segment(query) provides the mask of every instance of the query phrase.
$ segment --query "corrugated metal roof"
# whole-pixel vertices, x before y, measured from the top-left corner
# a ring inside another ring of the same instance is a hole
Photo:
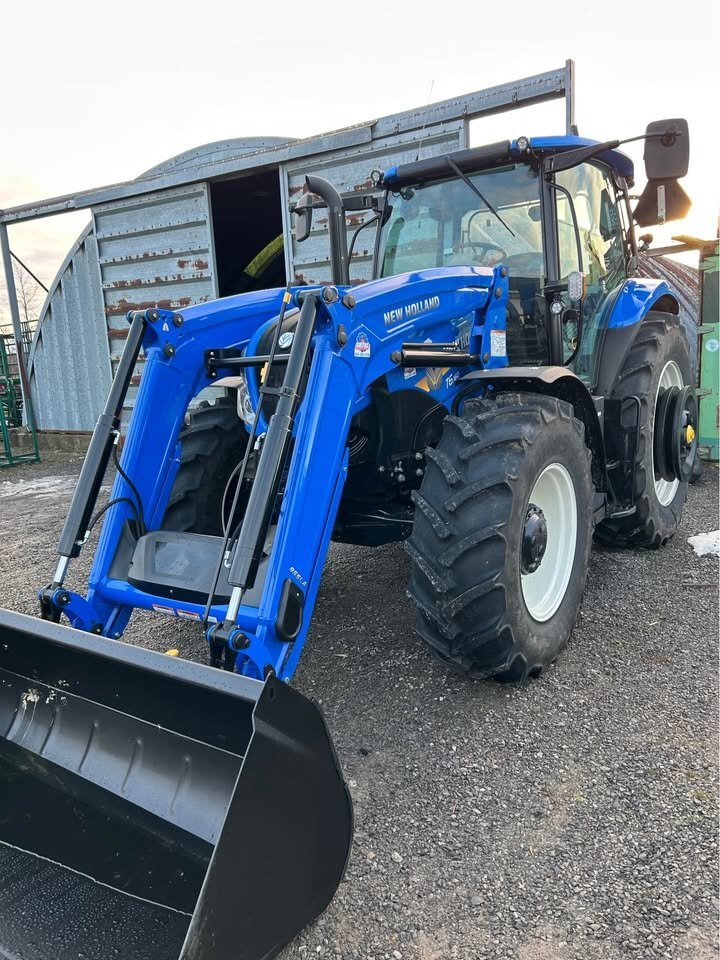
[[[699,323],[700,293],[699,270],[695,267],[678,261],[668,256],[654,257],[640,254],[638,266],[638,276],[665,280],[677,295],[681,310],[681,314],[688,322]]]

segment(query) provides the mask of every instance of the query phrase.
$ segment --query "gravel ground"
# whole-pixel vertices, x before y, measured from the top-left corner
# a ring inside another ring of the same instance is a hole
[[[695,556],[686,538],[718,527],[718,471],[710,467],[692,489],[681,529],[668,547],[656,553],[594,549],[583,611],[570,644],[547,675],[522,689],[462,681],[435,664],[412,635],[412,611],[404,593],[409,564],[400,546],[371,550],[334,545],[328,563],[310,637],[294,685],[322,701],[355,802],[357,835],[346,878],[329,910],[281,955],[353,960],[481,960],[613,960],[620,957],[707,960],[717,957],[718,627],[718,558]],[[79,461],[49,461],[0,473],[0,579],[5,607],[35,613],[34,592],[54,571],[54,549]],[[136,616],[125,638],[160,649],[178,647],[184,657],[205,659],[205,647],[194,625],[146,615]],[[74,565],[76,587],[86,569],[88,556]]]

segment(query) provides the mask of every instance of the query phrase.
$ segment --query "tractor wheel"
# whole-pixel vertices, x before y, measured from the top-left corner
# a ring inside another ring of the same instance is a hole
[[[635,514],[603,521],[596,527],[596,537],[602,543],[613,546],[637,546],[657,548],[665,544],[673,535],[679,525],[687,495],[687,483],[675,478],[667,479],[656,472],[655,448],[663,422],[657,415],[665,406],[662,399],[666,391],[694,384],[688,343],[677,315],[652,310],[641,324],[637,337],[626,358],[612,393],[613,400],[636,396],[640,402],[640,433],[635,465],[634,498]],[[628,416],[635,416],[630,409]]]
[[[435,655],[447,665],[476,679],[493,675],[504,681],[520,681],[539,674],[555,659],[571,634],[581,603],[592,539],[592,502],[591,455],[584,438],[584,427],[574,416],[573,406],[553,398],[530,393],[505,393],[493,400],[466,401],[462,417],[447,416],[438,446],[426,451],[428,467],[416,499],[414,530],[407,546],[413,562],[409,593],[418,608],[417,630]]]
[[[221,512],[223,495],[230,476],[245,453],[247,434],[237,412],[235,397],[221,397],[214,405],[204,404],[190,414],[189,422],[180,434],[181,460],[164,518],[163,529],[220,536],[223,532]]]

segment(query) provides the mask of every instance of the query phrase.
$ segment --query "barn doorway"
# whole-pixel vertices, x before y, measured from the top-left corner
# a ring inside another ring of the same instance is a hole
[[[286,282],[279,170],[275,168],[243,177],[209,183],[210,192],[219,297],[261,289],[284,287]]]

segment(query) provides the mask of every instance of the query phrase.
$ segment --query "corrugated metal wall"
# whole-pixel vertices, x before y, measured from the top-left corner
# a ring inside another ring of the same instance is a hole
[[[290,218],[285,212],[290,201],[297,200],[304,191],[305,174],[319,175],[331,182],[342,193],[374,193],[370,177],[372,169],[381,169],[414,161],[420,152],[424,158],[465,148],[466,144],[466,125],[464,120],[431,126],[402,135],[390,136],[356,147],[326,152],[317,158],[305,159],[282,165],[281,176],[286,244],[286,267],[291,278],[311,284],[330,280],[329,248],[327,220],[322,211],[315,211],[312,233],[302,244],[295,244]],[[359,235],[350,269],[352,282],[370,279],[375,228],[370,227]],[[348,244],[355,228],[371,216],[368,212],[348,215]]]
[[[68,254],[47,296],[30,353],[30,380],[35,412],[40,429],[67,430],[92,430],[111,385],[111,369],[96,240],[90,224]]]
[[[217,297],[208,186],[204,182],[97,207],[93,212],[105,313],[107,317],[111,361],[114,373],[129,330],[125,318],[128,311],[156,306],[166,309],[180,310],[194,303],[205,302]],[[141,355],[127,395],[123,420],[127,421],[135,399],[144,361]]]

